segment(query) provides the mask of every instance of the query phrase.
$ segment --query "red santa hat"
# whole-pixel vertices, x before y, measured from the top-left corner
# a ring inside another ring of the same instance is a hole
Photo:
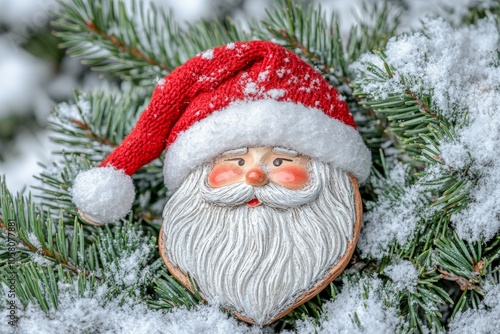
[[[210,162],[221,153],[235,148],[257,146],[276,146],[292,149],[302,154],[333,165],[353,175],[361,182],[368,178],[371,162],[370,153],[356,129],[353,118],[341,96],[319,73],[292,52],[276,44],[265,41],[236,42],[208,50],[194,57],[173,71],[158,83],[148,107],[141,115],[136,126],[124,140],[98,167],[77,175],[72,191],[73,200],[83,216],[97,223],[109,223],[121,218],[129,212],[135,195],[130,175],[157,157],[166,149],[164,165],[164,181],[169,190],[175,191],[192,170],[204,163]]]

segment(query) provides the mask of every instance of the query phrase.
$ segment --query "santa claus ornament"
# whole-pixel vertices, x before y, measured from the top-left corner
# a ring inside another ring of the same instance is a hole
[[[357,183],[368,178],[371,161],[370,154],[355,127],[354,120],[341,96],[321,75],[292,52],[271,42],[253,41],[229,44],[206,51],[194,57],[165,77],[156,87],[151,101],[133,130],[99,167],[79,174],[74,182],[73,199],[83,219],[96,224],[112,223],[124,217],[130,210],[134,197],[134,189],[130,175],[166,150],[164,165],[165,184],[173,193],[165,207],[159,239],[160,253],[171,274],[191,290],[194,281],[201,296],[209,302],[218,302],[242,320],[259,325],[271,323],[314,296],[342,272],[353,253],[361,225],[362,207]]]

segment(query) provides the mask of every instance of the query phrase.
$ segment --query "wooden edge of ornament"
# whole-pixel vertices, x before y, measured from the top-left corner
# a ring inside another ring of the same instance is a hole
[[[99,223],[93,220],[82,212],[81,210],[77,208],[77,212],[81,219],[90,224],[94,226],[98,226],[99,227],[104,225],[105,224]]]
[[[349,174],[349,177],[352,185],[355,209],[356,216],[352,242],[348,242],[346,253],[327,273],[324,278],[319,281],[311,288],[300,295],[291,306],[281,312],[271,320],[261,326],[268,325],[278,320],[300,305],[308,301],[316,295],[340,275],[348,264],[354,252],[360,233],[362,221],[362,202],[359,190],[357,178]],[[189,277],[185,274],[176,266],[171,263],[166,254],[163,239],[163,223],[160,230],[158,244],[160,254],[169,272],[179,281],[193,293],[199,293],[193,289]],[[251,319],[235,311],[234,315],[237,319],[253,325],[258,325]],[[199,295],[205,300],[201,294]]]

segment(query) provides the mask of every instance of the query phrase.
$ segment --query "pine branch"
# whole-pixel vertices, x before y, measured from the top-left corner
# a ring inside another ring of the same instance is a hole
[[[202,20],[198,22],[187,24],[187,28],[181,31],[181,34],[178,38],[182,45],[177,46],[183,48],[185,53],[189,55],[189,58],[205,50],[218,46],[237,41],[251,40],[253,36],[244,30],[229,18],[224,21],[212,21]],[[179,65],[186,61],[179,59]]]
[[[62,209],[67,214],[62,217],[65,222],[69,218],[70,222],[78,215],[76,208],[72,202],[72,198],[69,192],[73,181],[79,170],[88,170],[90,167],[90,162],[86,159],[78,155],[72,155],[68,154],[62,156],[61,161],[54,161],[49,165],[40,165],[45,168],[40,174],[34,176],[42,183],[38,186],[32,187],[40,192],[36,196],[41,202],[43,206],[51,211],[53,217],[57,217]]]
[[[275,8],[267,11],[267,17],[261,22],[254,24],[252,29],[259,38],[266,40],[275,40],[295,52],[312,65],[320,69],[326,78],[334,82],[334,84],[339,85],[343,82],[342,78],[348,76],[347,64],[344,55],[344,50],[340,35],[338,22],[333,16],[327,19],[325,14],[320,8],[316,9],[300,2],[296,3],[291,0],[283,0],[276,3]]]
[[[387,114],[388,124],[387,130],[394,134],[399,141],[395,144],[403,153],[411,155],[414,159],[413,164],[416,172],[421,169],[421,172],[415,174],[420,184],[434,188],[436,196],[433,201],[432,206],[440,209],[444,216],[448,216],[465,208],[469,204],[468,194],[477,181],[478,177],[470,172],[467,167],[458,170],[452,166],[447,166],[441,155],[439,145],[445,141],[457,141],[458,137],[455,128],[459,126],[466,126],[467,118],[455,119],[446,118],[436,105],[432,103],[432,92],[424,93],[424,84],[418,82],[413,78],[398,74],[399,85],[405,87],[401,92],[386,96],[380,91],[364,92],[362,87],[366,87],[371,81],[386,82],[390,86],[397,69],[388,63],[387,58],[383,51],[375,52],[383,62],[383,69],[371,63],[366,63],[366,72],[361,72],[361,76],[354,84],[354,95],[358,96],[365,107],[371,108],[377,113]],[[440,177],[436,178],[434,174],[435,170],[429,167],[435,165],[439,165]],[[418,93],[409,88],[414,87],[416,84],[421,87]]]
[[[50,138],[55,142],[65,146],[65,153],[95,155],[94,161],[98,161],[115,146],[120,143],[133,127],[139,114],[146,108],[153,86],[151,81],[149,88],[131,88],[120,91],[114,88],[107,91],[96,91],[88,93],[80,92],[75,92],[74,104],[70,105],[63,103],[58,106],[50,119],[51,130],[56,134]],[[81,148],[89,148],[86,150]]]
[[[362,10],[360,15],[360,19],[355,26],[351,28],[346,48],[350,64],[357,60],[362,54],[383,48],[391,37],[395,35],[401,23],[401,11],[392,5],[387,1],[378,2],[370,3],[365,1],[362,5]]]
[[[61,15],[52,24],[61,30],[55,34],[64,41],[60,46],[68,49],[69,54],[82,58],[82,62],[92,66],[94,70],[103,71],[126,80],[141,82],[156,77],[162,77],[176,66],[171,63],[172,51],[168,49],[166,36],[169,31],[176,33],[179,28],[173,19],[162,10],[152,7],[147,10],[137,1],[131,1],[131,8],[127,8],[123,1],[108,1],[100,0],[96,1],[76,0],[71,2],[60,2],[62,9]]]
[[[462,293],[453,293],[455,307],[454,305],[452,316],[453,318],[459,312],[471,308],[478,308],[482,297],[485,293],[482,287],[485,278],[491,275],[494,271],[493,266],[484,266],[489,260],[484,257],[483,248],[481,243],[467,244],[455,234],[452,239],[441,239],[436,242],[437,254],[436,260],[440,268],[438,269],[443,279],[456,283]]]
[[[57,264],[66,270],[71,272],[77,275],[82,274],[87,277],[89,271],[84,269],[84,264],[88,258],[83,251],[84,247],[84,233],[80,226],[75,222],[71,232],[67,229],[71,228],[65,224],[62,219],[59,219],[57,226],[54,226],[52,219],[35,204],[31,200],[19,197],[15,201],[6,188],[4,181],[0,181],[0,200],[2,211],[0,219],[3,223],[0,229],[2,233],[1,238],[6,241],[8,239],[14,242],[18,245],[16,250],[20,253],[19,262],[29,262],[35,260]],[[12,222],[9,230],[4,222]],[[2,265],[6,265],[6,261],[2,261]],[[80,252],[81,256],[76,256]]]
[[[166,273],[160,270],[163,266],[157,252],[156,238],[150,236],[147,225],[134,225],[129,222],[102,229],[88,226],[81,226],[75,218],[73,226],[66,224],[62,211],[56,227],[49,215],[41,210],[31,199],[13,198],[7,190],[3,180],[0,185],[0,237],[2,244],[0,258],[0,280],[6,284],[12,273],[16,275],[16,295],[24,307],[31,303],[38,304],[43,311],[48,312],[58,308],[59,283],[68,284],[76,282],[82,296],[85,291],[91,291],[98,286],[107,285],[105,298],[110,300],[117,297],[132,297],[138,302],[147,294],[151,280],[158,282]],[[178,294],[162,294],[162,301],[171,305],[193,305],[199,302],[199,297],[195,297],[170,277],[162,282],[162,288]],[[6,250],[8,239],[9,245],[16,244],[14,263]],[[151,295],[151,303],[161,303]],[[153,234],[157,235],[158,231],[154,229]],[[153,258],[158,259],[152,263]]]
[[[190,26],[185,29],[180,28],[172,14],[161,7],[157,7],[152,3],[145,5],[137,0],[129,2],[130,6],[121,0],[99,0],[95,1],[85,0],[76,0],[68,3],[61,1],[62,13],[52,24],[60,30],[55,34],[64,41],[61,45],[70,55],[81,58],[83,63],[92,66],[92,69],[106,73],[140,85],[148,85],[155,76],[161,78],[191,57],[204,50],[236,40],[251,39],[231,22],[206,21]]]
[[[7,239],[11,248],[15,244],[15,252],[2,252],[0,267],[0,280],[7,284],[7,280],[12,274],[16,274],[16,296],[25,307],[30,302],[38,303],[42,309],[47,312],[53,308],[57,308],[57,282],[68,282],[74,280],[87,280],[93,284],[95,278],[92,266],[86,267],[94,255],[91,249],[85,249],[85,242],[84,232],[80,225],[75,222],[72,229],[59,219],[57,227],[53,225],[52,220],[35,204],[30,199],[20,198],[14,199],[6,189],[5,181],[0,181],[0,200],[1,214],[0,239],[2,239],[2,245],[7,245]],[[15,253],[14,259],[7,257]]]
[[[347,43],[343,42],[336,13],[328,18],[320,5],[316,8],[303,2],[295,2],[291,0],[279,0],[273,10],[267,10],[267,17],[262,21],[253,25],[252,30],[259,38],[276,41],[300,55],[306,61],[320,70],[327,79],[337,86],[351,81],[352,75],[348,65],[362,54],[366,52],[384,46],[387,40],[387,36],[392,36],[399,23],[399,14],[391,10],[387,3],[380,7],[374,5],[370,8],[366,5],[363,14],[367,14],[371,19],[351,29]]]
[[[16,278],[15,285],[16,297],[25,308],[28,304],[36,304],[46,313],[58,308],[59,289],[60,283],[67,284],[72,284],[75,280],[80,288],[80,295],[83,295],[84,291],[91,291],[95,285],[95,281],[93,276],[85,277],[82,273],[75,276],[69,274],[62,266],[58,265],[54,267],[50,265],[43,265],[32,262],[27,263],[17,263],[15,271]],[[9,279],[12,273],[3,266],[0,270],[0,282],[6,285],[10,285],[12,283]]]
[[[193,294],[188,290],[174,278],[168,274],[165,268],[163,267],[154,282],[154,288],[156,295],[154,299],[150,299],[147,301],[150,307],[154,309],[165,309],[170,310],[176,307],[185,307],[189,309],[203,301],[199,294]]]

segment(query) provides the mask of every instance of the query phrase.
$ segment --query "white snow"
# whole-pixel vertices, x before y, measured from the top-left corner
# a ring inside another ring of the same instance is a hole
[[[30,253],[29,255],[31,260],[38,264],[45,265],[52,264],[52,262],[46,258],[42,256],[40,252],[36,252],[34,253]]]
[[[145,303],[134,305],[127,303],[121,304],[118,298],[107,303],[101,291],[98,295],[86,295],[80,298],[74,288],[61,293],[58,311],[52,311],[48,316],[36,306],[30,305],[24,310],[18,309],[15,314],[22,318],[17,324],[15,333],[61,334],[74,333],[92,333],[113,334],[117,333],[130,334],[150,334],[173,333],[187,334],[210,333],[219,334],[234,333],[260,333],[259,329],[244,325],[215,306],[200,305],[190,310],[183,308],[177,308],[170,312],[164,312],[148,309]],[[3,309],[0,313],[3,319],[7,319],[7,311]],[[5,324],[6,333],[12,333]]]
[[[266,96],[267,96],[271,98],[276,100],[282,97],[286,94],[286,90],[282,89],[271,89],[265,92]]]
[[[471,333],[480,334],[485,334],[496,333],[500,327],[500,284],[486,283],[484,287],[487,293],[484,299],[479,305],[478,309],[469,309],[463,312],[459,312],[450,323],[449,328],[450,328],[449,333],[452,334]]]
[[[257,84],[253,82],[248,82],[245,87],[244,90],[245,95],[249,95],[256,94],[259,92],[259,88]]]
[[[158,86],[163,89],[163,88],[165,84],[165,79],[163,78],[156,77],[154,81],[156,84]]]
[[[75,104],[70,104],[66,102],[62,102],[56,106],[57,117],[50,118],[55,121],[60,120],[70,121],[76,120],[81,121],[85,118],[90,114],[90,102],[86,98],[85,94],[81,94],[83,95],[79,95],[78,100]]]
[[[398,290],[403,291],[415,292],[417,286],[418,280],[418,272],[414,265],[410,261],[402,260],[398,263],[389,265],[385,269],[385,274],[392,280],[394,284],[394,288]]]
[[[269,70],[265,70],[267,71],[264,71],[260,73],[259,73],[258,77],[258,81],[261,82],[266,80],[269,74]]]
[[[500,118],[497,113],[500,94],[498,87],[500,80],[500,68],[494,65],[498,62],[499,32],[494,20],[482,20],[475,26],[455,28],[441,19],[428,22],[425,34],[416,33],[391,39],[385,51],[389,64],[395,68],[393,79],[368,83],[363,88],[366,92],[370,92],[378,98],[385,98],[389,92],[403,92],[406,88],[417,94],[422,86],[423,92],[432,94],[435,107],[433,111],[461,125],[465,119],[469,118],[469,125],[464,127],[457,126],[458,139],[452,142],[448,141],[441,142],[440,148],[445,165],[434,172],[436,179],[450,168],[458,170],[468,167],[467,171],[469,179],[478,179],[477,184],[470,193],[471,205],[452,216],[452,221],[460,237],[468,241],[489,240],[500,231],[500,186],[500,162],[497,158],[500,154]],[[364,68],[367,62],[371,62],[383,69],[381,59],[374,55],[365,55],[353,68],[358,70]],[[405,86],[400,80],[402,76],[413,79]]]
[[[389,179],[382,181],[371,176],[371,182],[375,184],[375,189],[382,189],[390,187],[396,187],[402,190],[402,195],[398,198],[380,196],[377,203],[369,203],[369,208],[363,216],[364,223],[358,243],[358,246],[364,256],[371,256],[377,258],[381,258],[388,254],[389,246],[395,241],[402,245],[411,240],[417,226],[418,221],[422,219],[421,212],[426,209],[427,200],[422,186],[415,185],[409,186],[404,183],[406,173],[403,164],[398,163],[390,170]],[[427,214],[431,214],[430,210]]]
[[[201,56],[203,59],[210,60],[214,58],[214,53],[213,49],[209,49],[205,51],[204,51]]]
[[[382,83],[374,83],[364,87],[365,91],[372,93],[381,98],[385,98],[389,92],[402,92],[407,89],[418,94],[422,81],[424,85],[424,92],[432,91],[433,101],[446,116],[458,119],[462,116],[463,112],[471,107],[473,111],[480,108],[474,106],[478,99],[483,93],[487,98],[488,90],[495,84],[494,80],[498,74],[491,63],[494,59],[499,37],[498,32],[493,21],[483,20],[476,26],[470,27],[454,28],[441,19],[429,21],[426,27],[425,34],[417,33],[392,38],[384,51],[388,59],[388,63],[396,69],[393,78]],[[378,56],[370,54],[361,57],[360,62],[370,61],[383,69],[383,63]],[[402,76],[413,80],[409,86],[401,82]]]
[[[118,263],[108,263],[108,265],[104,274],[108,279],[112,279],[118,281],[126,286],[131,286],[137,281],[141,282],[148,274],[149,268],[141,270],[139,264],[147,259],[150,253],[150,249],[147,244],[143,244],[133,252],[124,257],[119,258]]]
[[[279,78],[282,78],[287,71],[289,71],[287,72],[291,71],[284,68],[283,68],[276,70],[276,73]]]
[[[315,325],[314,320],[297,321],[297,334],[315,333],[327,334],[374,333],[396,333],[397,329],[405,326],[404,318],[398,316],[396,307],[386,305],[385,301],[390,301],[390,298],[384,290],[383,281],[376,277],[362,279],[359,283],[352,284],[344,280],[344,288],[334,301],[330,301],[325,304],[322,316],[319,321],[319,325]]]
[[[36,236],[33,232],[29,232],[27,236],[28,236],[28,239],[31,244],[32,245],[37,249],[41,249],[42,247],[41,243],[40,242]]]

